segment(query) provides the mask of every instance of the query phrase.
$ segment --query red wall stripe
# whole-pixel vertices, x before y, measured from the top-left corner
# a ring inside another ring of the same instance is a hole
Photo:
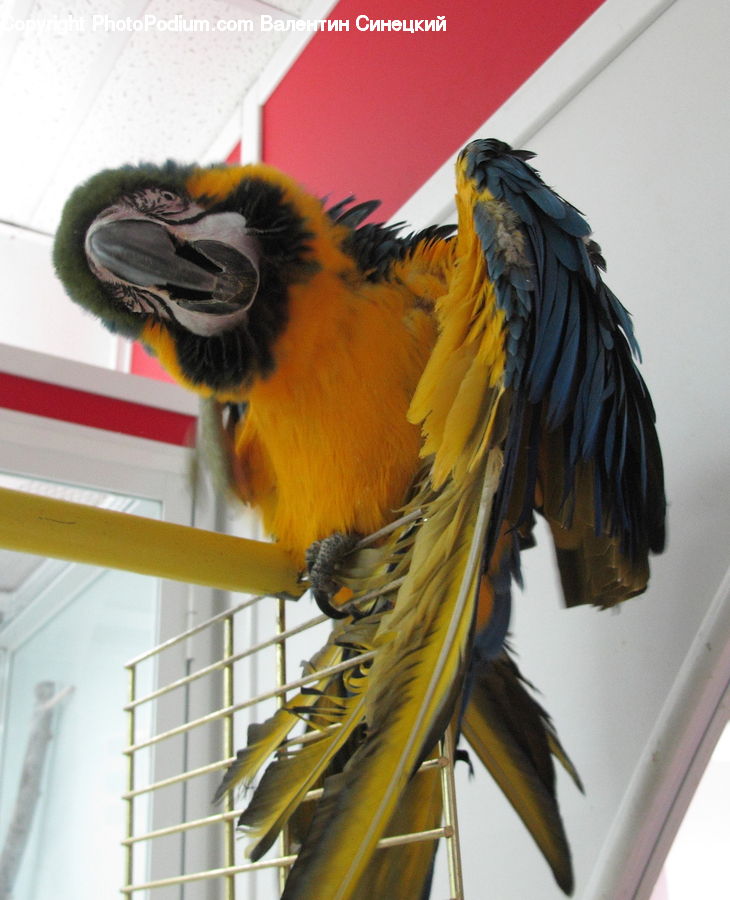
[[[315,193],[336,200],[351,192],[361,199],[378,198],[384,201],[377,217],[388,218],[454,153],[507,98],[593,13],[603,0],[514,0],[484,4],[468,0],[341,0],[329,18],[350,20],[349,32],[317,32],[265,105],[263,121],[263,160],[288,172]],[[359,32],[354,22],[361,13],[373,19],[430,19],[446,14],[446,32]]]
[[[196,419],[192,416],[135,403],[6,373],[0,372],[0,408],[8,409],[158,441],[171,444],[186,446],[192,443]]]

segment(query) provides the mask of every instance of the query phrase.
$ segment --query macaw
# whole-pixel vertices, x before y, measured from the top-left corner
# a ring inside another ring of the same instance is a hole
[[[507,648],[511,581],[519,579],[519,551],[531,545],[535,511],[549,523],[566,603],[611,606],[646,590],[649,554],[663,550],[665,506],[662,465],[651,400],[633,359],[639,355],[629,315],[601,278],[604,262],[583,215],[548,187],[528,161],[534,155],[496,140],[476,140],[460,153],[456,166],[457,227],[439,226],[406,235],[400,225],[365,223],[378,204],[348,199],[329,208],[284,174],[266,165],[126,167],[98,174],[70,195],[53,246],[56,270],[70,295],[114,331],[140,340],[180,383],[203,396],[219,422],[230,481],[239,497],[259,510],[266,529],[310,575],[318,603],[334,619],[330,641],[305,667],[311,683],[250,734],[217,793],[251,782],[275,753],[240,821],[253,836],[252,859],[263,855],[287,821],[299,851],[282,895],[287,899],[428,896],[434,846],[417,844],[375,850],[382,836],[436,827],[441,819],[441,795],[430,759],[448,726],[464,736],[521,816],[566,894],[574,888],[570,854],[556,799],[553,755],[581,784],[546,713],[532,697]]]

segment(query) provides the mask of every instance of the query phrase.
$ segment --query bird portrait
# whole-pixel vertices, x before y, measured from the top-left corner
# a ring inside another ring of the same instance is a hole
[[[328,642],[304,664],[308,675],[323,674],[286,700],[270,719],[249,728],[246,742],[224,776],[217,796],[256,784],[240,821],[252,860],[262,857],[285,826],[298,854],[283,890],[286,900],[430,896],[434,842],[376,849],[382,837],[438,827],[444,813],[434,759],[449,728],[470,764],[483,764],[523,820],[563,892],[574,890],[570,851],[556,796],[555,762],[581,782],[552,722],[517,665],[509,636],[514,584],[521,584],[520,556],[534,544],[537,516],[546,521],[566,606],[612,607],[646,591],[651,554],[663,552],[666,498],[652,399],[638,369],[639,349],[630,315],[604,280],[605,261],[584,215],[545,183],[531,162],[533,154],[495,139],[479,139],[462,149],[454,170],[457,222],[410,233],[405,224],[374,223],[378,202],[347,197],[334,203],[309,193],[286,174],[263,164],[200,167],[174,164],[128,166],[96,174],[69,197],[55,239],[53,264],[70,297],[115,332],[141,342],[179,384],[200,395],[221,457],[225,489],[258,512],[265,530],[299,568],[320,610],[333,620]]]

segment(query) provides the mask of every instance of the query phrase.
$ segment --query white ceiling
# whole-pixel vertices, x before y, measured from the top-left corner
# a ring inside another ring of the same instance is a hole
[[[204,5],[188,0],[67,0],[0,0],[0,104],[3,126],[0,141],[0,170],[4,174],[0,202],[0,220],[49,233],[54,231],[64,199],[74,186],[99,169],[131,162],[176,159],[186,162],[224,158],[237,141],[241,99],[287,36],[287,32],[260,28],[262,13],[277,21],[306,14],[310,0],[276,0],[272,4],[251,0],[208,0]],[[219,20],[253,19],[254,31],[216,30]],[[130,19],[131,26],[119,31],[93,16],[103,15],[114,21]],[[154,16],[156,22],[179,22],[177,31],[144,24],[147,16]],[[185,31],[201,18],[209,23],[208,30]]]

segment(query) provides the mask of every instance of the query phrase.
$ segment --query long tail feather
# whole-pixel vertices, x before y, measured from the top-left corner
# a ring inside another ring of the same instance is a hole
[[[501,454],[494,450],[487,456],[486,467],[457,489],[451,482],[427,506],[426,518],[416,538],[410,570],[393,609],[383,617],[381,633],[385,642],[380,646],[368,680],[366,715],[368,730],[365,740],[348,762],[342,773],[328,780],[307,839],[290,874],[283,898],[295,900],[316,896],[336,900],[351,898],[392,816],[412,774],[444,730],[461,689],[480,569],[482,544],[501,467]]]
[[[422,840],[393,846],[378,847],[358,883],[351,900],[371,900],[375,898],[395,898],[403,895],[405,885],[412,900],[428,900],[435,856],[438,845],[436,839]],[[418,771],[408,783],[385,833],[385,838],[418,834],[438,828],[441,822],[442,808],[441,786],[438,771],[432,768]]]
[[[581,788],[580,782],[555,733],[547,714],[529,694],[514,662],[504,652],[496,660],[476,660],[472,673],[473,679],[471,694],[465,710],[462,725],[463,734],[514,808],[530,832],[551,868],[558,884],[568,895],[574,890],[570,851],[558,807],[555,789],[555,775],[551,755],[555,754]]]

